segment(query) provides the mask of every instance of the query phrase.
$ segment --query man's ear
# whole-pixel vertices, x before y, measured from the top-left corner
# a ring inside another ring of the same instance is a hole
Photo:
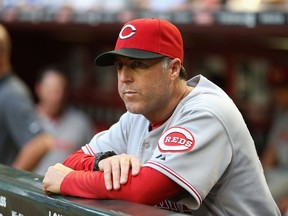
[[[178,78],[180,73],[181,67],[181,60],[178,58],[173,59],[170,63],[171,75],[171,77],[173,80],[177,78],[177,76]]]

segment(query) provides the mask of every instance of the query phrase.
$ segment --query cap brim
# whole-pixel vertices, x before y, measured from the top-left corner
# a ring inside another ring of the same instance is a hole
[[[121,49],[107,52],[103,53],[96,57],[94,63],[99,66],[109,66],[114,65],[114,60],[116,55],[118,55],[130,58],[141,59],[153,59],[157,58],[164,57],[164,55],[159,54],[142,50],[135,49],[131,49],[125,48],[126,49]]]

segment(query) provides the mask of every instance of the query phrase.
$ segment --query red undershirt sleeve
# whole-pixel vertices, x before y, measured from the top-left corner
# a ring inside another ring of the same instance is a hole
[[[75,170],[79,170],[92,171],[94,166],[95,156],[90,155],[86,154],[81,149],[79,150],[67,157],[63,163],[66,166],[71,168]]]
[[[123,200],[145,204],[151,205],[155,205],[164,200],[173,197],[178,194],[185,190],[163,174],[149,167],[142,167],[138,175],[133,177],[130,172],[129,175],[128,181],[125,185],[121,185],[121,188],[118,190],[114,190],[108,191],[105,186],[103,172],[97,171],[98,172],[84,171],[74,171],[68,174],[64,179],[61,185],[60,191],[64,195],[76,196],[85,198],[104,199],[108,199]]]

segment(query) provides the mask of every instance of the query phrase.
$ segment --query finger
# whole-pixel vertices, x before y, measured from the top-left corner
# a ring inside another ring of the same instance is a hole
[[[51,181],[45,177],[42,183],[43,192],[47,195],[49,195],[53,193],[53,188],[51,184]]]
[[[120,169],[120,164],[118,157],[116,160],[116,156],[114,160],[111,160],[112,164],[112,173],[113,183],[113,187],[116,191],[117,190],[120,188],[120,170],[121,168],[122,170],[122,166]]]
[[[105,185],[107,190],[111,190],[112,188],[112,178],[111,180],[112,173],[111,164],[107,162],[105,164],[103,160],[103,167],[104,179]]]
[[[56,169],[59,168],[60,169],[62,167],[66,167],[64,165],[60,163],[57,163],[52,167]]]
[[[126,157],[128,156],[124,157],[121,160],[121,169],[120,184],[124,184],[127,183],[128,179],[128,176],[130,168],[130,157]]]
[[[53,168],[54,167],[50,166],[45,174],[43,179],[42,181],[42,185],[43,191],[47,194],[49,190],[50,180],[50,173]]]
[[[131,173],[134,177],[135,176],[139,174],[141,166],[140,162],[137,158],[133,157],[131,159],[131,170],[132,168]]]
[[[43,189],[43,192],[47,195],[51,195],[53,193],[47,190]]]
[[[48,189],[46,183],[44,182],[42,182],[42,188],[43,192],[47,194],[48,193]]]

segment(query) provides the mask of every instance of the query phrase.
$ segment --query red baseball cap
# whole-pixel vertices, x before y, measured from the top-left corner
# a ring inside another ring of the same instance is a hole
[[[177,27],[168,21],[156,18],[143,18],[141,19],[136,19],[124,24],[119,34],[116,44],[115,49],[111,51],[103,53],[96,57],[95,64],[99,66],[109,66],[114,64],[115,55],[120,55],[126,57],[140,59],[151,59],[158,58],[166,56],[172,58],[179,58],[183,64],[184,53],[183,48],[183,42],[181,34]]]

